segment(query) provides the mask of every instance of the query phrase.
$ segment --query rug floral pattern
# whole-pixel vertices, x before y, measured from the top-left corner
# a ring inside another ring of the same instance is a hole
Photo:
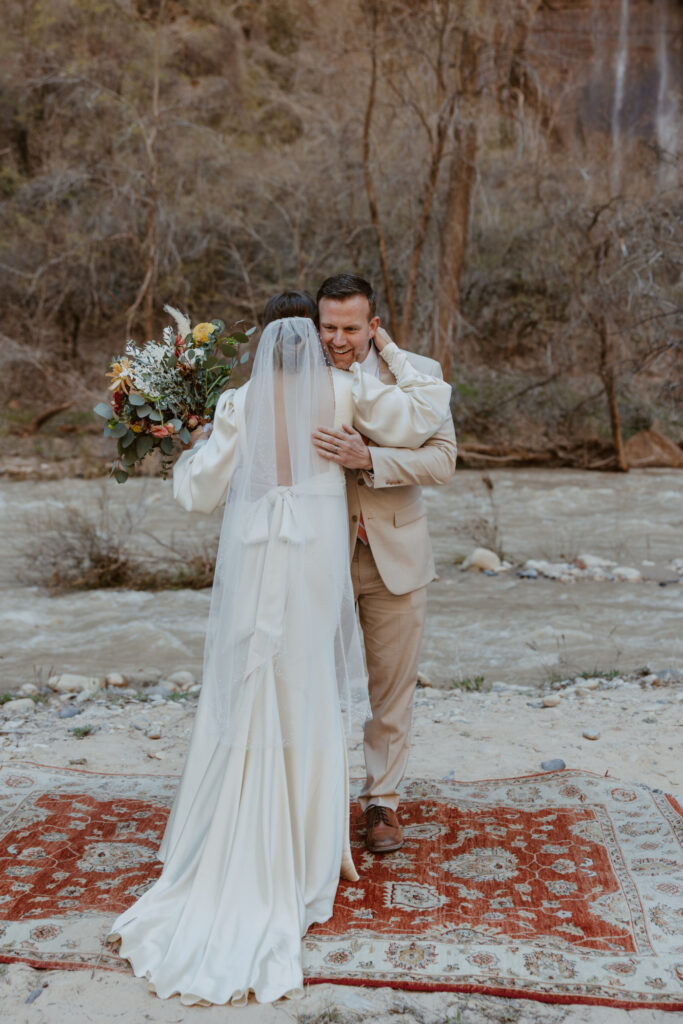
[[[333,919],[310,930],[304,944],[308,980],[426,989],[475,991],[556,1001],[683,1009],[683,810],[673,797],[585,772],[566,770],[522,778],[464,783],[452,781],[407,781],[403,791],[406,844],[398,852],[377,858],[365,851],[359,823],[352,820],[352,846],[361,881],[340,883]],[[103,942],[110,922],[158,876],[161,866],[155,857],[177,782],[175,777],[93,773],[16,762],[0,769],[0,961],[25,960],[37,966],[128,968]]]

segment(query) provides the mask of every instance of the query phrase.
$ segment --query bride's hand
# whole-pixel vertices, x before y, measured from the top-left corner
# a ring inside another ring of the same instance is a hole
[[[374,338],[374,343],[376,348],[380,352],[393,340],[385,329],[380,326],[377,329]]]
[[[187,450],[193,447],[194,443],[200,438],[208,438],[212,429],[211,425],[207,425],[208,429],[205,430],[205,426],[201,424],[193,429],[190,434],[190,441],[182,445],[183,450]]]

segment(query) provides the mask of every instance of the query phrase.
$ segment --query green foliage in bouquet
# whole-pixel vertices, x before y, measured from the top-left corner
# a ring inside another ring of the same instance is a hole
[[[118,482],[126,482],[131,468],[158,447],[162,455],[162,477],[167,475],[176,439],[185,444],[190,441],[190,432],[198,426],[212,422],[219,396],[228,383],[236,365],[249,359],[249,351],[239,352],[240,346],[247,345],[255,329],[227,332],[224,322],[218,319],[198,324],[193,329],[186,316],[170,306],[164,306],[176,321],[176,328],[169,326],[164,329],[161,342],[149,341],[140,348],[132,340],[127,343],[125,354],[112,360],[107,376],[111,379],[111,403],[100,402],[94,408],[94,413],[106,420],[103,435],[116,441],[118,453],[110,472]]]

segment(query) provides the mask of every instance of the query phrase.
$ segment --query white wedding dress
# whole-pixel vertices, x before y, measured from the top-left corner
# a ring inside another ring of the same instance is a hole
[[[333,633],[340,615],[339,593],[349,593],[347,512],[343,469],[320,459],[316,469],[293,483],[275,483],[223,528],[236,532],[241,521],[239,577],[231,579],[224,599],[231,601],[227,633],[245,636],[241,678],[230,678],[229,730],[224,727],[224,693],[213,681],[225,659],[234,655],[222,639],[220,617],[210,622],[206,646],[211,648],[184,770],[158,854],[165,866],[158,880],[114,922],[107,941],[121,940],[119,952],[162,998],[178,994],[184,1004],[244,1004],[252,991],[260,1003],[303,993],[301,939],[311,924],[331,917],[339,876],[357,879],[349,844],[349,804],[346,748],[339,674],[355,674],[350,662],[360,651],[355,621],[343,671]],[[389,388],[354,367],[352,374],[324,368],[333,402],[334,427],[350,423],[380,443],[416,448],[438,427],[447,409],[450,387],[416,372],[393,343],[383,353],[399,384]],[[211,437],[180,457],[174,471],[174,495],[185,509],[211,512],[224,496],[246,454],[248,394],[258,370],[258,354],[251,383],[220,396]],[[334,580],[327,569],[331,550],[338,553],[345,577]],[[312,330],[312,323],[295,318],[278,324],[295,323],[302,336]],[[299,397],[296,421],[306,423],[304,401]],[[259,346],[261,354],[271,336],[267,327]],[[296,428],[293,417],[289,419],[290,438]]]

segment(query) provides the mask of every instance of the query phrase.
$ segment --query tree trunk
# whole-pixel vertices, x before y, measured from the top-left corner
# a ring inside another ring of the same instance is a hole
[[[418,276],[422,254],[430,221],[445,146],[455,108],[455,96],[454,94],[438,122],[435,140],[432,148],[427,176],[420,197],[420,214],[413,239],[410,261],[406,283],[406,291],[399,333],[399,344],[404,345],[408,344],[414,302],[417,289]]]
[[[139,126],[143,137],[147,159],[148,183],[146,230],[144,244],[144,277],[133,303],[127,311],[127,334],[130,335],[140,306],[142,306],[145,340],[151,340],[154,336],[154,298],[158,264],[157,237],[157,222],[159,201],[158,164],[156,145],[160,124],[160,45],[165,16],[165,0],[160,0],[156,23],[153,50],[152,75],[152,96],[150,125],[147,129],[142,121]]]
[[[453,351],[460,305],[460,278],[464,261],[468,235],[472,185],[474,176],[477,147],[477,132],[475,123],[470,122],[462,129],[457,130],[455,151],[450,164],[444,217],[441,229],[437,292],[438,297],[437,330],[432,355],[440,362],[446,380],[450,380]]]
[[[377,11],[375,7],[373,11],[372,33],[370,49],[371,61],[371,75],[363,127],[363,166],[365,186],[367,195],[371,222],[376,234],[383,282],[389,314],[390,332],[395,338],[398,326],[391,275],[389,267],[386,239],[380,218],[371,165],[370,139],[377,84],[377,62],[376,39]]]
[[[600,375],[606,395],[615,455],[618,471],[628,472],[629,468],[625,453],[621,425],[614,365],[614,347],[613,336],[604,317],[599,322],[600,352]]]

